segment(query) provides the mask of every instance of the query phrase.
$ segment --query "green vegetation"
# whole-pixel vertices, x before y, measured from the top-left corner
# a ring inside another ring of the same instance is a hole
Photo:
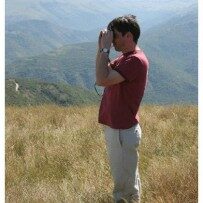
[[[82,44],[72,45],[68,45],[56,50],[56,51],[45,54],[35,57],[31,57],[22,59],[10,64],[6,66],[6,76],[10,78],[10,77],[27,78],[34,78],[49,82],[60,83],[60,82],[78,86],[86,87],[93,90],[93,86],[95,79],[94,80],[95,72],[95,66],[94,68],[95,63],[96,49],[95,43],[84,43]]]
[[[21,108],[11,107],[6,107],[6,202],[62,202],[75,203],[79,202],[84,203],[112,203],[112,198],[111,196],[113,185],[108,163],[105,142],[102,127],[97,122],[98,106],[80,107],[62,107],[51,105],[41,105],[43,106]],[[197,154],[197,106],[143,106],[140,110],[140,115],[142,131],[142,141],[140,147],[140,169],[142,184],[142,203],[196,203],[198,198],[197,189],[198,185]]]
[[[61,27],[51,22],[40,20],[26,20],[7,25],[6,26],[6,64],[19,58],[39,55],[51,51],[64,45],[69,43],[84,42],[92,41],[92,39],[96,37],[99,31],[95,29],[95,30],[87,32],[83,31],[71,30],[67,28]]]
[[[56,104],[65,106],[74,105],[80,105],[97,103],[99,100],[98,96],[95,93],[88,90],[83,89],[80,87],[75,87],[65,84],[60,84],[48,83],[40,82],[35,80],[21,79],[8,79],[10,80],[6,80],[6,88],[5,101],[6,105],[16,105],[21,106],[28,105],[51,104]],[[16,92],[16,87],[15,82],[17,82],[19,86],[19,90],[17,91]]]
[[[172,19],[166,24],[161,25],[151,29],[144,33],[142,37],[141,42],[146,53],[149,56],[150,62],[149,81],[147,98],[151,101],[159,103],[163,103],[164,102],[169,103],[173,102],[175,97],[176,102],[185,103],[197,103],[198,85],[198,27],[197,12],[193,10],[186,15],[178,17]]]
[[[166,23],[165,23],[154,28],[143,34],[140,43],[141,48],[145,51],[150,63],[149,74],[149,81],[146,94],[144,100],[147,103],[163,104],[180,103],[193,103],[197,104],[197,20],[197,15],[196,10],[193,10],[186,15],[172,19]],[[60,82],[88,88],[93,90],[93,86],[95,79],[95,67],[96,43],[80,43],[82,44],[67,45],[49,53],[38,56],[20,59],[6,65],[6,77],[30,78],[34,78],[49,82],[60,83]],[[111,54],[111,58],[114,58],[115,54]]]

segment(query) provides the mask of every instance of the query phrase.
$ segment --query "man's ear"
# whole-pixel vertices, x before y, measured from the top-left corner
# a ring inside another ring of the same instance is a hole
[[[133,38],[133,36],[131,32],[127,32],[126,35],[126,37],[130,39],[131,38]]]

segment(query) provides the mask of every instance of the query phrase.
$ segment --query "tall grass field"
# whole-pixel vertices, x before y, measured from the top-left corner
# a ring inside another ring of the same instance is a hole
[[[113,203],[112,196],[113,183],[109,168],[104,136],[102,126],[98,124],[98,106],[70,107],[62,107],[51,105],[41,105],[43,106],[17,107],[6,107],[6,203],[13,203]],[[142,141],[139,148],[140,158],[140,169],[142,184],[142,203],[197,203],[198,194],[197,141],[197,130],[198,122],[197,117],[198,111],[197,106],[186,106],[182,105],[166,106],[157,106],[143,105],[140,110],[140,122],[142,129]]]

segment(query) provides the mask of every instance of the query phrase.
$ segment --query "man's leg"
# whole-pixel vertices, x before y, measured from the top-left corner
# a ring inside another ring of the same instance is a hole
[[[128,200],[128,201],[132,201],[134,200],[138,202],[139,202],[140,198],[141,188],[140,179],[138,169],[138,162],[139,156],[138,151],[138,147],[140,143],[141,137],[141,129],[139,125],[140,124],[138,124],[133,127],[129,129],[121,130],[120,131],[120,135],[122,144],[122,148],[124,175],[125,182],[124,189],[124,198]]]
[[[110,128],[111,127],[105,126],[105,136],[107,148],[107,150],[109,158],[109,162],[114,182],[114,187],[113,194],[115,201],[117,201],[123,197],[124,186],[123,171],[123,158],[121,144],[119,132],[119,130]]]

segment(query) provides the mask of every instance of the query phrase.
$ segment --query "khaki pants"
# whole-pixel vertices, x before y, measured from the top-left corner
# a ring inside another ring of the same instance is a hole
[[[108,153],[110,166],[114,182],[114,187],[113,194],[115,201],[120,200],[118,199],[124,198],[129,201],[132,199],[135,200],[140,200],[141,185],[138,170],[138,147],[140,143],[141,137],[141,129],[139,124],[136,125],[128,129],[113,129],[107,126],[104,127],[105,136]]]

